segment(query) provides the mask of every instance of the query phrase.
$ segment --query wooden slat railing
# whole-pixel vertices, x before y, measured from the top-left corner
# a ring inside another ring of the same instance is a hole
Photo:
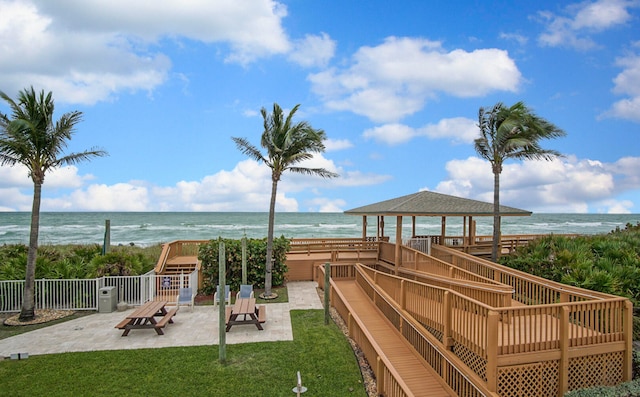
[[[358,318],[351,315],[353,311],[349,303],[344,297],[339,290],[335,288],[334,280],[341,279],[351,279],[351,276],[341,277],[347,273],[343,271],[331,277],[331,304],[345,321],[347,324],[349,335],[358,345],[369,362],[373,371],[376,376],[376,382],[377,392],[382,395],[392,397],[408,397],[414,395],[390,362],[375,340],[366,328]],[[321,266],[319,274],[318,281],[324,280],[324,270]],[[355,271],[354,265],[340,265],[335,268],[351,267]],[[333,275],[333,265],[331,269]]]
[[[450,373],[441,371],[444,366],[450,371],[457,371],[474,385],[473,390],[484,390],[504,396],[518,395],[522,390],[529,395],[553,395],[575,389],[581,387],[619,382],[630,379],[631,331],[632,306],[627,299],[612,296],[584,301],[570,301],[552,304],[494,308],[457,292],[388,274],[360,265],[356,265],[356,281],[385,316],[441,375],[444,379],[450,377]],[[468,395],[469,390],[460,391],[451,384],[459,395]],[[437,361],[432,357],[434,349],[439,352]],[[537,377],[545,371],[551,371],[549,376]],[[481,385],[474,383],[473,379],[482,381]],[[608,368],[604,372],[596,368]],[[450,364],[444,365],[443,358]]]
[[[447,349],[444,344],[440,341],[392,298],[384,289],[380,288],[379,282],[387,286],[396,285],[402,289],[405,284],[417,283],[370,269],[360,265],[356,265],[357,272],[356,277],[356,283],[371,295],[373,301],[385,316],[414,348],[445,382],[449,387],[459,395],[472,396],[497,396],[494,392],[490,391],[482,380],[474,374],[465,371],[464,364]],[[407,305],[411,305],[409,298],[404,293],[402,299]],[[422,296],[414,301],[422,301]],[[395,282],[390,279],[397,278]]]
[[[555,282],[488,261],[444,246],[434,244],[431,248],[431,255],[462,269],[478,275],[514,287],[513,299],[527,305],[543,305],[561,302],[575,302],[588,301],[596,299],[610,299],[614,296],[598,292],[587,290]]]

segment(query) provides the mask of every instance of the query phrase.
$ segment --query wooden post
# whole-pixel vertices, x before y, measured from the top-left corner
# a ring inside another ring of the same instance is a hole
[[[246,285],[247,283],[247,243],[246,234],[242,239],[242,284]]]
[[[396,233],[395,256],[395,275],[399,275],[399,268],[402,263],[401,246],[402,248],[402,216],[397,216],[396,229]]]
[[[467,216],[463,216],[463,231],[462,235],[463,239],[463,244],[464,246],[468,245],[467,238]]]
[[[400,281],[400,305],[402,310],[405,310],[406,306],[406,296],[405,281],[404,279]]]
[[[625,347],[623,367],[623,381],[632,381],[633,363],[633,304],[628,300],[624,302],[623,319]]]
[[[559,338],[560,358],[558,367],[559,369],[559,375],[558,396],[561,397],[565,395],[568,390],[569,366],[569,355],[568,353],[569,345],[570,309],[566,306],[562,306],[560,310]]]
[[[416,215],[412,216],[412,238],[415,238],[416,236]]]
[[[487,386],[490,391],[495,392],[497,391],[497,362],[498,340],[498,330],[499,314],[492,310],[488,312],[487,325],[487,340],[486,345],[487,361],[486,368]]]
[[[363,240],[366,240],[367,232],[367,216],[365,215],[363,215],[362,228],[362,236]]]
[[[443,338],[442,342],[445,348],[449,350],[452,344],[451,339],[451,314],[452,310],[451,303],[451,295],[449,291],[445,291],[443,298],[442,314],[443,328]]]
[[[226,360],[226,309],[225,305],[226,293],[225,289],[226,279],[226,266],[225,247],[224,243],[221,239],[219,242],[219,281],[218,285],[219,313],[219,359],[220,363],[225,364]]]
[[[331,289],[330,280],[331,271],[329,262],[326,262],[324,266],[325,273],[324,282],[324,310],[325,314],[324,319],[324,325],[328,325],[330,321],[330,287]]]
[[[475,244],[476,236],[476,221],[472,219],[472,217],[469,218],[470,227],[469,236],[469,241],[470,239],[469,245],[473,245]]]
[[[102,255],[104,255],[109,251],[110,245],[110,220],[106,219],[108,220],[105,220],[105,233],[104,237]]]
[[[443,216],[441,218],[441,231],[440,244],[444,246],[446,246],[445,242],[446,230],[446,218],[447,217]]]
[[[451,300],[449,291],[445,291],[443,298],[442,313],[443,331],[442,342],[446,350],[451,350],[452,343],[451,336]],[[449,373],[449,368],[448,361],[443,359],[441,362],[441,367],[442,375],[443,379],[448,379]]]
[[[377,389],[377,393],[380,395],[386,395],[384,388],[385,387],[384,380],[384,364],[381,359],[380,356],[376,356],[376,374],[377,383],[376,387]]]

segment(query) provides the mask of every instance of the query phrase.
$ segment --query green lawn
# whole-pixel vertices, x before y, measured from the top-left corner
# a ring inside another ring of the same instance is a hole
[[[324,310],[295,310],[291,312],[294,341],[251,343],[227,346],[227,363],[220,364],[218,346],[147,349],[72,353],[32,356],[25,360],[0,360],[0,374],[2,395],[15,396],[78,396],[82,395],[101,396],[126,395],[211,396],[295,396],[291,389],[296,385],[296,374],[299,370],[304,384],[308,389],[304,396],[366,396],[359,367],[349,343],[335,324],[324,326]]]

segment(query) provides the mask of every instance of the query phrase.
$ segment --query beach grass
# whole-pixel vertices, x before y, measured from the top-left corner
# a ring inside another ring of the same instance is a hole
[[[0,376],[3,394],[14,396],[31,396],[35,395],[62,396],[90,395],[95,396],[130,395],[244,396],[292,396],[299,370],[308,396],[366,396],[361,373],[352,349],[342,333],[334,323],[325,327],[323,310],[293,310],[291,313],[294,341],[250,343],[226,346],[226,363],[219,362],[219,346],[180,347],[71,353],[32,356],[25,360],[0,360]]]

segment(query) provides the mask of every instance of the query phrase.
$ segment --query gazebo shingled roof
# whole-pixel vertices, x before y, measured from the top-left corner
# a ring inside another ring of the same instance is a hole
[[[419,192],[384,201],[345,211],[346,215],[359,215],[363,217],[362,234],[363,239],[367,238],[367,216],[377,216],[377,227],[376,238],[384,237],[384,216],[396,216],[396,230],[395,245],[396,267],[401,261],[402,228],[402,217],[407,216],[412,216],[412,236],[416,236],[416,217],[423,216],[438,216],[442,217],[440,239],[444,243],[446,232],[446,217],[464,217],[462,236],[465,244],[474,244],[475,238],[475,222],[472,217],[483,216],[493,216],[493,204],[429,191]],[[500,216],[530,216],[532,212],[506,206],[500,206]]]
[[[386,215],[395,216],[401,215],[414,216],[493,216],[493,203],[489,203],[428,191],[419,192],[344,211],[346,215],[363,215],[382,216]],[[500,216],[530,216],[532,212],[510,207],[500,205]]]

